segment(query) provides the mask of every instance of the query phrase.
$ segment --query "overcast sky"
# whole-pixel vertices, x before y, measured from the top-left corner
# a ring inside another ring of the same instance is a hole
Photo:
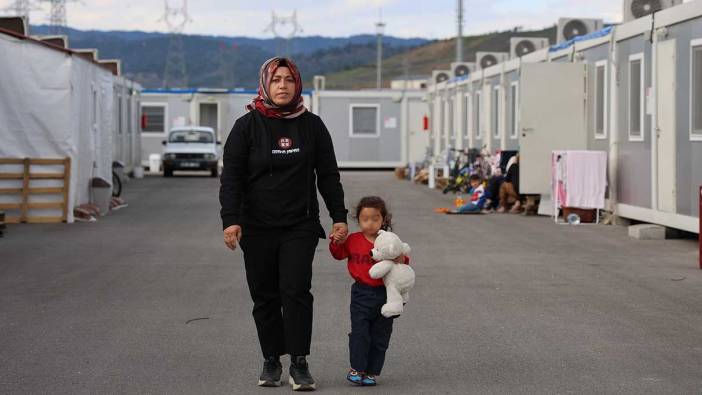
[[[188,5],[192,20],[184,33],[231,36],[272,37],[272,33],[263,33],[270,20],[273,9],[281,16],[289,16],[296,7],[299,22],[303,30],[300,35],[320,35],[338,37],[375,32],[374,24],[378,19],[380,7],[386,26],[386,34],[402,37],[444,38],[456,36],[456,0],[299,0],[295,2],[288,1],[190,0]],[[465,15],[464,32],[468,34],[508,29],[518,25],[527,28],[541,28],[554,24],[559,17],[597,17],[609,22],[621,20],[622,0],[464,0]],[[69,26],[80,29],[166,31],[166,24],[159,20],[164,10],[163,0],[86,0],[67,4]],[[35,24],[47,23],[49,7],[45,4],[31,14],[31,22]],[[0,0],[0,9],[12,4],[13,0]],[[183,0],[168,0],[172,7],[181,4]]]

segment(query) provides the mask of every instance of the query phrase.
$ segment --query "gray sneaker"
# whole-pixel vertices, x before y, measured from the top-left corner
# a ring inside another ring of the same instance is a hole
[[[289,381],[294,391],[314,391],[316,387],[314,380],[310,374],[308,364],[305,356],[291,356],[291,365],[289,371],[290,376]]]

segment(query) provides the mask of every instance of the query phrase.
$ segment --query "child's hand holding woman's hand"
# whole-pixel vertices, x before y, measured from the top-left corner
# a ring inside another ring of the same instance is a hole
[[[348,236],[348,228],[347,224],[343,223],[335,223],[333,226],[333,231],[330,236],[335,244],[341,244],[345,242]]]

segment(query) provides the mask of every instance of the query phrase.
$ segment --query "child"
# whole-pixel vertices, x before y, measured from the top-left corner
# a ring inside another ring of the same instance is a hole
[[[348,271],[355,281],[351,290],[351,332],[349,336],[349,346],[351,367],[346,378],[354,384],[368,386],[376,385],[376,376],[380,375],[392,332],[393,318],[387,318],[381,315],[381,306],[386,303],[386,291],[382,279],[372,279],[368,273],[374,262],[370,254],[379,230],[392,230],[391,216],[384,201],[379,197],[371,196],[362,198],[356,208],[355,217],[362,231],[349,235],[345,241],[333,233],[329,248],[332,255],[337,260],[348,259]],[[396,263],[409,263],[409,257],[401,256],[396,259]]]
[[[469,180],[471,187],[469,193],[471,197],[469,202],[457,209],[457,211],[462,213],[465,212],[480,212],[484,206],[485,200],[485,193],[483,184],[480,176],[476,174],[471,175]]]

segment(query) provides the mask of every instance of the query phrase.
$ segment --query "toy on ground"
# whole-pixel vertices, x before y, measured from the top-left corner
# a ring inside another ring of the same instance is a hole
[[[375,279],[382,278],[387,291],[387,298],[386,302],[381,309],[381,314],[388,318],[400,315],[403,311],[403,306],[409,299],[409,292],[415,284],[415,274],[412,268],[406,264],[396,264],[393,260],[402,255],[407,255],[411,252],[408,243],[403,243],[395,233],[387,231],[380,230],[371,253],[374,260],[379,261],[373,265],[369,271],[370,276]]]

